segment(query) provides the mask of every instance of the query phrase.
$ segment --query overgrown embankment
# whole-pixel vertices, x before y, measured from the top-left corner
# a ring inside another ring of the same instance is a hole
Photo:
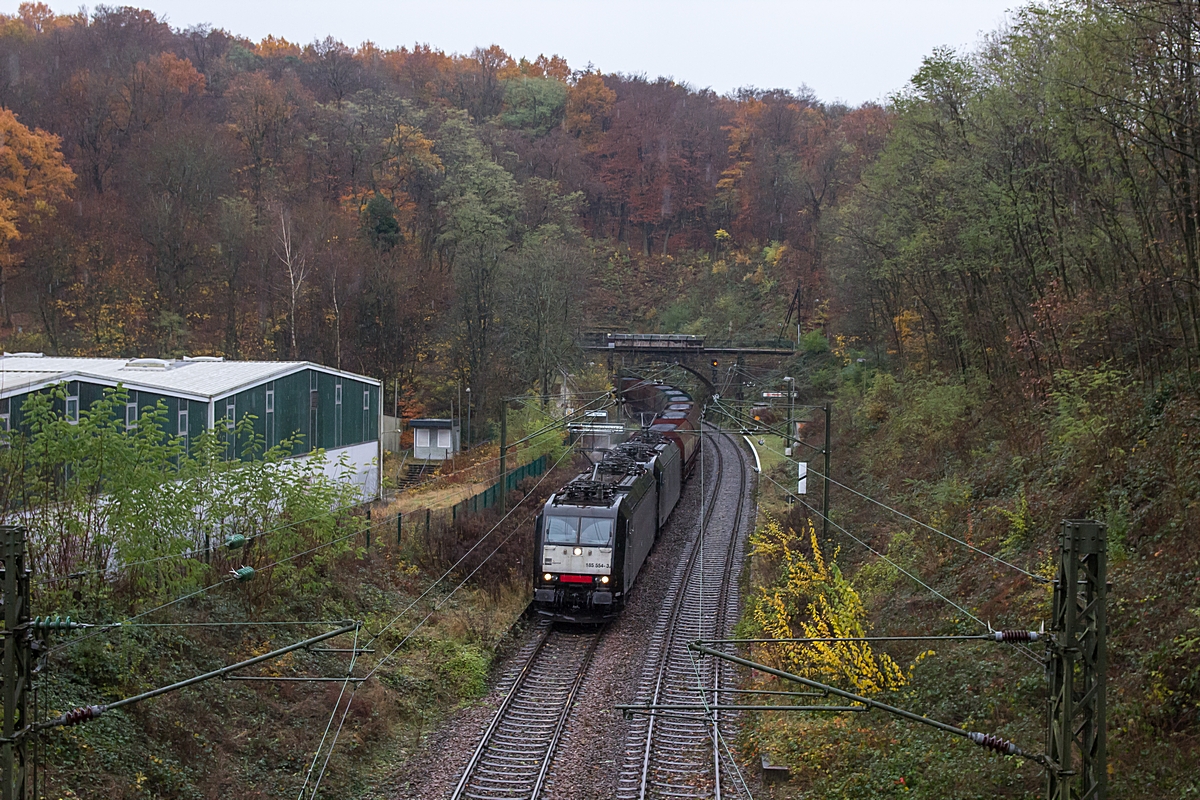
[[[563,482],[574,464],[556,434],[545,447],[558,455],[551,469],[509,493],[507,518],[492,509],[461,516],[443,528],[397,527],[395,516],[380,504],[367,516],[352,484],[327,478],[318,462],[288,462],[289,446],[264,450],[248,425],[205,435],[186,450],[177,439],[162,436],[153,410],[128,432],[114,420],[124,398],[117,391],[76,420],[66,420],[46,397],[27,407],[33,422],[1,451],[5,509],[30,530],[34,614],[63,614],[101,627],[50,636],[50,649],[38,675],[35,718],[46,718],[80,706],[109,703],[290,645],[354,619],[361,629],[237,672],[255,680],[217,679],[105,713],[91,722],[42,734],[38,792],[55,797],[261,798],[291,796],[320,776],[322,798],[388,796],[398,767],[430,728],[461,703],[481,695],[494,654],[529,599],[525,559],[531,545],[532,517],[549,492]],[[347,673],[371,679],[345,686]]]
[[[854,365],[844,368],[835,398],[834,478],[912,517],[1033,573],[1052,578],[1062,518],[1094,518],[1107,523],[1110,583],[1108,730],[1110,793],[1122,797],[1187,797],[1200,790],[1195,773],[1200,729],[1200,547],[1192,535],[1200,502],[1200,400],[1183,380],[1147,387],[1115,369],[1089,369],[1057,375],[1057,387],[1041,402],[1001,397],[989,383],[930,374],[895,375]],[[761,505],[784,522],[781,527],[765,521],[756,537],[750,597],[742,633],[779,636],[979,633],[968,613],[998,628],[1037,628],[1049,615],[1050,588],[835,485],[830,541],[808,537],[810,514],[788,510],[766,480]],[[1038,797],[1043,773],[1030,762],[1001,758],[941,732],[873,713],[829,718],[806,715],[761,715],[752,721],[746,745],[794,768],[792,784],[775,790],[778,797],[881,797],[904,793],[925,797]],[[1041,664],[1014,648],[982,643],[936,642],[907,644],[878,643],[873,654],[847,646],[761,646],[755,655],[846,688],[866,690],[898,705],[955,725],[1000,735],[1031,751],[1043,751],[1046,690]],[[838,530],[839,525],[881,554],[876,556]]]

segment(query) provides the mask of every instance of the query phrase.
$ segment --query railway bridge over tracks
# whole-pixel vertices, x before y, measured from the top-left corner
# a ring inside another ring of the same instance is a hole
[[[734,368],[725,373],[733,378],[740,374],[748,357],[764,357],[785,358],[795,355],[795,343],[785,339],[746,343],[739,345],[728,344],[714,345],[706,344],[704,336],[677,334],[651,334],[592,331],[583,333],[581,345],[584,350],[607,353],[609,371],[615,370],[619,356],[621,366],[653,362],[666,362],[675,364],[693,374],[714,394],[719,394],[718,370],[722,361],[733,357]],[[742,399],[742,381],[738,379],[732,381],[738,399]]]

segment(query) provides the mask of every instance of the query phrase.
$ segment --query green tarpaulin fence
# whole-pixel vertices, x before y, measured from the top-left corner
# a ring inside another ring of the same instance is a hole
[[[460,514],[475,513],[496,505],[500,497],[501,481],[497,482],[478,494],[459,503],[452,512],[455,519]],[[511,492],[526,478],[540,475],[545,472],[547,465],[547,457],[543,455],[526,464],[509,471],[504,481],[504,492]]]

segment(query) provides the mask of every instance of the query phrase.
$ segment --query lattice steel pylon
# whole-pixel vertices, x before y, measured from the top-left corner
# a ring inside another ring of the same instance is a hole
[[[1105,703],[1107,661],[1106,656],[1106,541],[1103,523],[1086,520],[1065,520],[1060,539],[1060,559],[1053,597],[1053,614],[1048,647],[1047,677],[1049,682],[1047,800],[1105,800],[1107,793]]]
[[[26,529],[20,526],[0,526],[0,561],[4,562],[1,580],[4,618],[2,680],[0,684],[0,712],[3,716],[0,746],[0,800],[23,800],[26,796],[26,727],[29,723],[28,692],[32,655],[28,625],[30,618],[30,573],[26,564]]]

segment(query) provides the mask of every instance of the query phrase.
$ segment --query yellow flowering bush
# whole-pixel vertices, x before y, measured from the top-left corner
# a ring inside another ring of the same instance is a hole
[[[792,530],[784,531],[776,520],[768,518],[765,524],[756,530],[750,541],[752,554],[776,567],[778,577],[772,584],[758,587],[758,595],[751,600],[749,617],[766,638],[781,639],[804,638],[854,638],[866,636],[866,612],[860,597],[836,564],[837,550],[828,561],[822,551],[811,523],[803,540]],[[799,675],[867,694],[898,688],[907,683],[912,667],[905,671],[888,655],[874,652],[869,642],[790,642],[764,646],[759,656],[768,664]],[[805,538],[808,544],[808,553],[801,546]]]

